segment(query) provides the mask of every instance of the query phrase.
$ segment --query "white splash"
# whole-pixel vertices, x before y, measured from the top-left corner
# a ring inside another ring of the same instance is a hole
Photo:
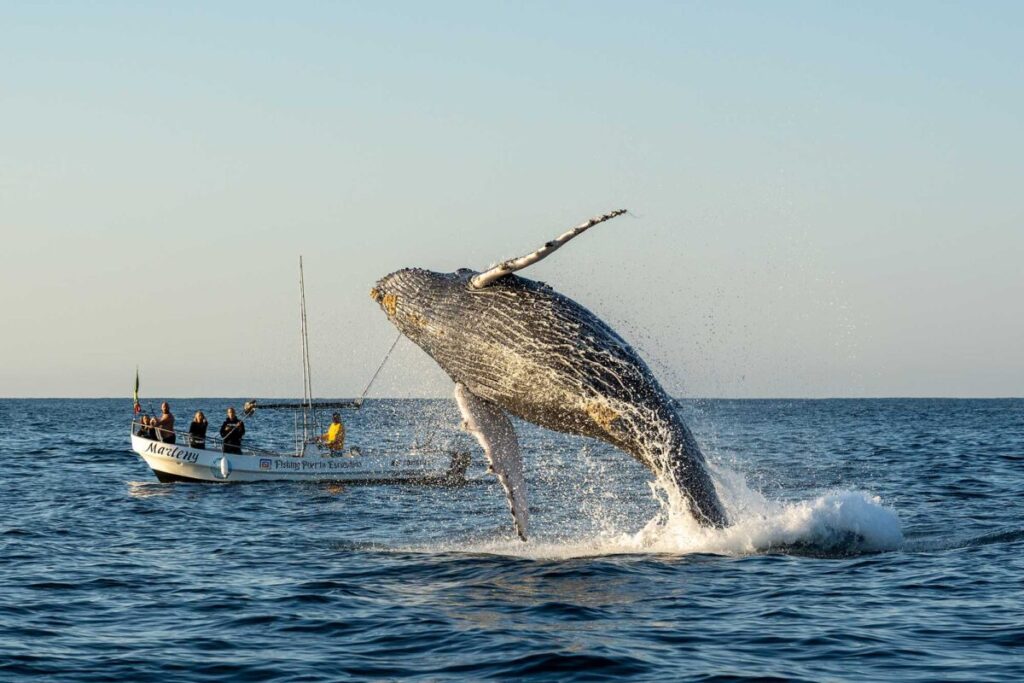
[[[809,552],[850,554],[894,550],[902,545],[903,538],[899,519],[892,510],[884,506],[879,497],[860,491],[839,490],[809,500],[785,502],[773,501],[747,487],[740,475],[718,467],[715,474],[720,486],[719,491],[733,524],[723,529],[709,529],[698,524],[677,491],[658,482],[651,485],[660,503],[661,511],[641,531],[623,540],[638,550],[669,553],[711,553],[731,555],[743,555],[797,547]]]
[[[480,552],[539,559],[560,559],[629,554],[659,554],[682,555],[703,553],[736,556],[780,552],[815,555],[848,555],[895,550],[903,545],[900,520],[878,497],[862,491],[839,490],[801,501],[773,501],[747,486],[741,475],[721,467],[713,467],[719,493],[732,522],[730,526],[720,529],[702,527],[690,514],[687,504],[674,486],[652,481],[651,488],[660,508],[657,514],[637,532],[607,531],[589,538],[549,540],[537,538],[527,543],[507,540],[496,540],[448,549],[459,552]]]

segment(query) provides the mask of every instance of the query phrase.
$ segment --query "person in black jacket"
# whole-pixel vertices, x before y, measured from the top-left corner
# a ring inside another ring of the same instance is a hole
[[[241,444],[245,431],[245,426],[243,421],[239,420],[236,416],[234,408],[227,408],[227,417],[220,427],[220,435],[223,441],[223,453],[242,454]]]
[[[149,416],[143,415],[140,419],[140,426],[137,435],[145,439],[156,440],[155,428],[151,425]]]
[[[196,411],[194,419],[189,426],[189,435],[190,447],[198,449],[205,449],[205,439],[208,426],[208,422],[205,417],[202,411]]]

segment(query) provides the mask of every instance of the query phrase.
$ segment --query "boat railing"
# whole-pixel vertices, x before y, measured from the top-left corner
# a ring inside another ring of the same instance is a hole
[[[221,451],[225,440],[218,435],[208,435],[202,439],[196,439],[204,442],[204,446],[200,448],[190,445],[194,442],[190,433],[186,431],[162,429],[158,427],[153,427],[155,433],[165,433],[171,430],[176,437],[174,445],[210,451]],[[277,457],[295,455],[290,453],[283,453],[254,447],[243,443],[240,447],[243,455],[257,455]],[[139,421],[133,420],[131,424],[131,431],[133,435],[139,436],[139,431],[142,425]],[[156,437],[149,439],[159,443],[167,443],[160,438]]]

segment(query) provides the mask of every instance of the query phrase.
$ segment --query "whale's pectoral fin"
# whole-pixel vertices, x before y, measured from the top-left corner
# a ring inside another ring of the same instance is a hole
[[[505,491],[519,538],[526,540],[528,520],[528,508],[522,460],[516,434],[509,418],[494,404],[475,395],[459,382],[455,388],[455,397],[463,418],[463,428],[477,439],[484,451],[490,465],[490,469],[497,477]]]
[[[534,252],[521,257],[506,260],[470,278],[470,286],[474,289],[481,289],[509,274],[525,268],[542,260],[569,241],[596,225],[626,213],[626,209],[618,209],[591,219],[577,226],[548,242]]]

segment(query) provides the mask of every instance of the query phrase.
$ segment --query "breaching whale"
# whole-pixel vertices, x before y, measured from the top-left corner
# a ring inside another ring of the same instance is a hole
[[[619,210],[586,221],[524,257],[507,260],[481,273],[466,268],[447,274],[416,268],[397,270],[378,281],[370,294],[400,331],[431,356],[455,382],[455,396],[467,428],[478,440],[505,491],[518,535],[525,541],[528,523],[527,495],[520,450],[514,428],[506,413],[553,430],[600,439],[632,455],[656,474],[676,484],[696,519],[705,526],[724,526],[727,521],[700,448],[648,366],[622,337],[587,309],[543,283],[517,276],[513,273],[539,261],[587,229],[626,212]]]

